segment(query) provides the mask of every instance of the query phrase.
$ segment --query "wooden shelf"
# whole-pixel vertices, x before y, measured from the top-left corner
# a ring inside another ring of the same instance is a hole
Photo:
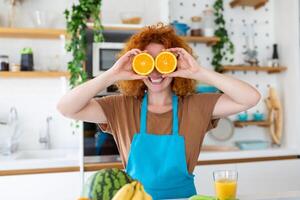
[[[272,124],[268,121],[234,121],[234,126],[237,127],[241,128],[242,127],[247,126],[251,126],[255,125],[256,126],[260,126],[267,127],[271,125]]]
[[[233,0],[230,2],[230,6],[232,7],[241,6],[250,6],[255,8],[256,9],[257,9],[265,5],[268,1],[269,0]]]
[[[0,72],[0,78],[47,78],[64,77],[68,77],[70,76],[69,72],[56,72],[36,71],[21,71],[17,72]]]
[[[181,39],[182,37],[185,41],[190,42],[205,43],[208,45],[213,45],[217,43],[217,41],[218,43],[220,39],[217,37],[212,37],[196,36],[182,36]]]
[[[279,73],[284,71],[288,68],[284,67],[274,67],[258,66],[234,65],[232,66],[223,66],[220,71],[224,73],[224,72],[233,71],[264,71],[270,73]]]
[[[46,29],[24,28],[6,28],[0,27],[0,37],[13,38],[21,38],[42,39],[58,39],[63,35],[67,35],[66,30],[62,29]],[[212,45],[216,44],[219,40],[219,38],[217,37],[206,37],[186,36],[182,36],[183,39],[188,42],[206,43],[208,45]],[[130,31],[137,31],[141,29],[140,27],[134,26],[104,26],[104,30],[121,31],[127,30]]]
[[[45,29],[25,28],[6,28],[0,27],[0,37],[15,38],[23,38],[42,39],[59,39],[61,35],[66,35],[66,31],[62,29]]]

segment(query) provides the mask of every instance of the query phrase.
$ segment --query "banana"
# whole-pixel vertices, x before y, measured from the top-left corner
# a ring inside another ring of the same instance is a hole
[[[134,194],[131,200],[142,200],[146,199],[143,197],[145,197],[144,193],[145,194],[141,189],[141,183],[138,182],[136,185]]]
[[[141,185],[141,189],[144,194],[144,200],[152,200],[152,198],[144,189],[143,185]]]
[[[132,182],[132,183],[125,184],[114,196],[112,199],[113,200],[131,200],[133,195],[134,195],[134,188],[136,183]]]

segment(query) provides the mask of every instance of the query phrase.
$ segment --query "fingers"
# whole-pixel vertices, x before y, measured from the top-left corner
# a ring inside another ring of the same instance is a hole
[[[182,77],[180,75],[180,71],[175,71],[169,74],[166,74],[162,75],[163,78],[168,77]]]
[[[146,79],[147,77],[148,76],[144,76],[136,74],[132,74],[130,78],[132,79],[130,80],[137,80]]]

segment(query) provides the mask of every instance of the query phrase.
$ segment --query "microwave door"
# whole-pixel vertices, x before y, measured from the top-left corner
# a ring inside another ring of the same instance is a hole
[[[105,71],[112,67],[113,65],[117,60],[117,56],[120,52],[120,50],[118,49],[99,49],[99,67],[100,71]]]
[[[115,62],[116,62],[117,58],[117,54],[123,49],[124,45],[123,43],[109,43],[105,42],[103,43],[94,43],[93,46],[93,69],[93,77],[95,77],[112,67]]]

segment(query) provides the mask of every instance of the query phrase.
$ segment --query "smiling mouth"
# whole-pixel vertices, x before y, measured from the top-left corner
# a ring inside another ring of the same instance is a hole
[[[154,77],[156,78],[152,77],[148,77],[149,81],[154,85],[158,85],[163,82],[164,78],[160,77]]]

